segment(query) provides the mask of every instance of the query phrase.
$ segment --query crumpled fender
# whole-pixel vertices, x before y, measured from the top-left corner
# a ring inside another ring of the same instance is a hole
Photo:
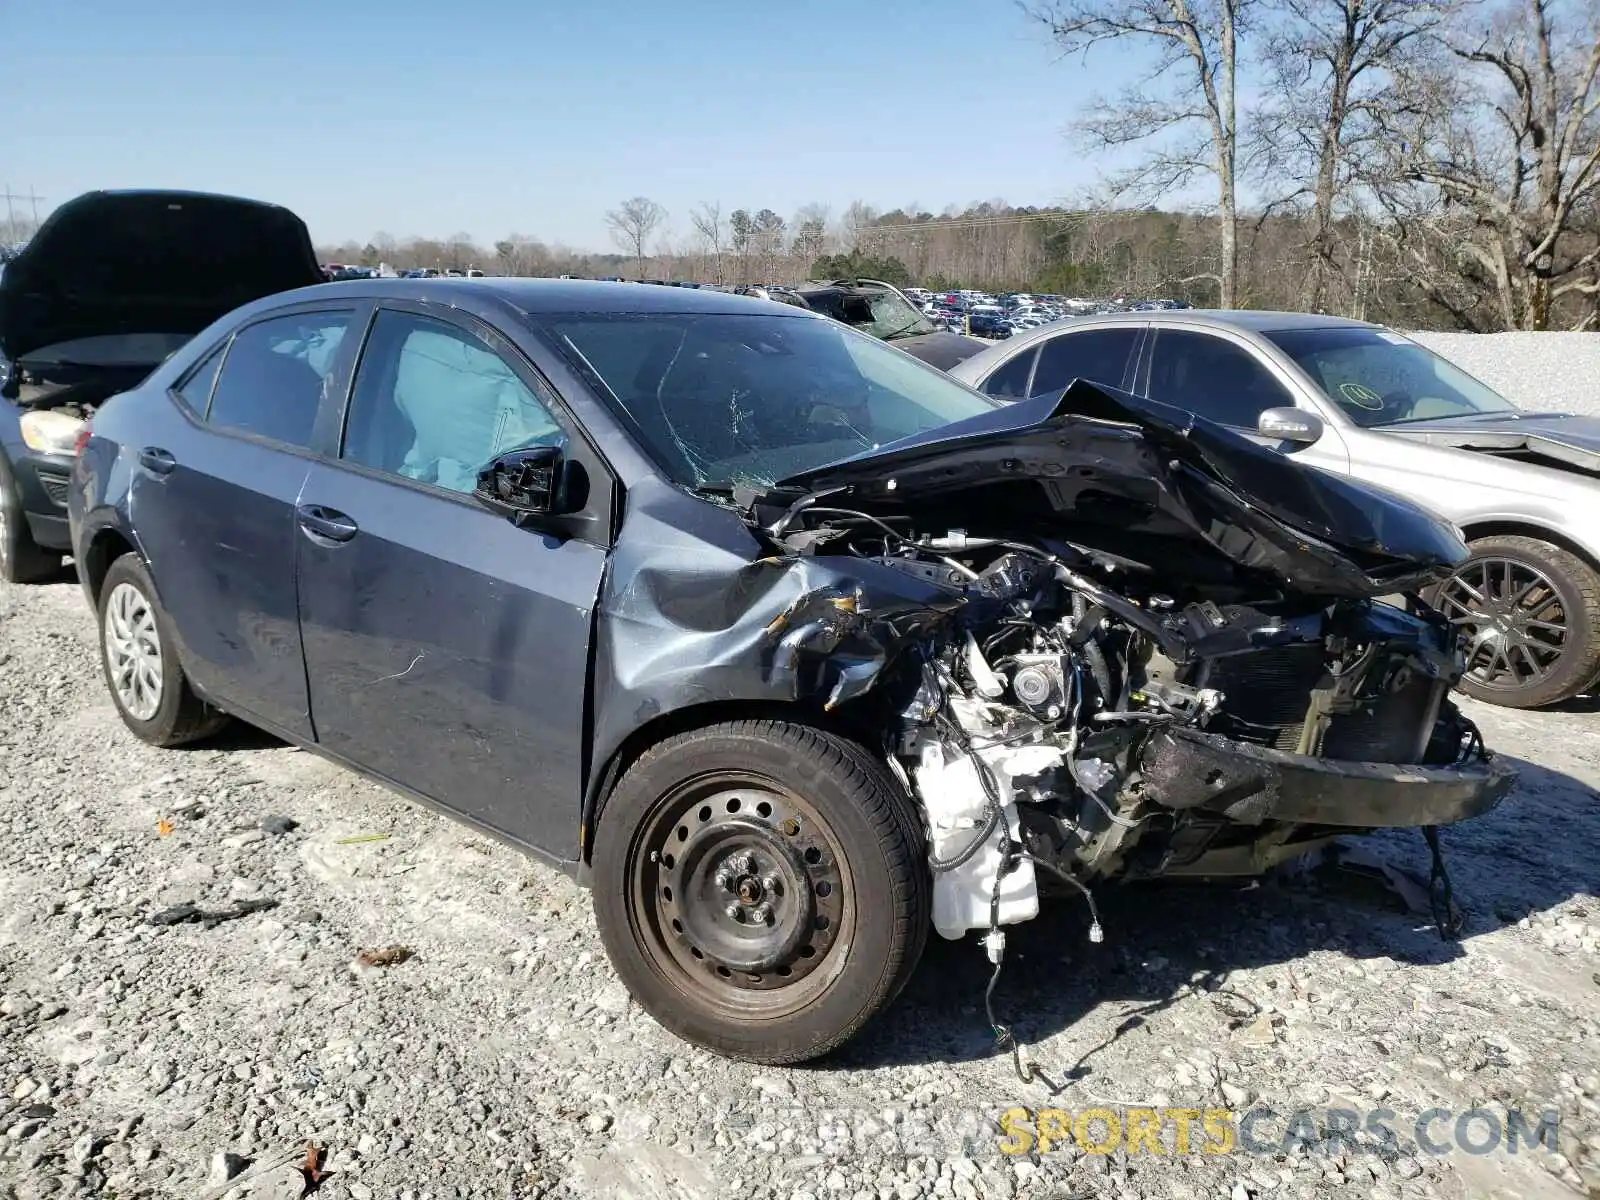
[[[605,768],[628,739],[653,721],[698,706],[725,702],[810,704],[818,711],[831,710],[871,690],[885,668],[910,645],[930,633],[967,602],[963,594],[866,559],[847,556],[773,555],[734,511],[697,503],[687,510],[666,485],[646,485],[630,495],[630,510],[612,554],[595,613],[592,661],[592,763],[585,807],[586,826],[599,792],[610,785]]]

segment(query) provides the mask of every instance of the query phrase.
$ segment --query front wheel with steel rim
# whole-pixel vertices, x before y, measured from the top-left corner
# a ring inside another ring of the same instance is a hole
[[[101,657],[107,685],[123,722],[140,739],[158,746],[174,746],[198,740],[217,731],[228,721],[226,715],[204,703],[193,692],[177,658],[169,622],[155,597],[155,591],[143,562],[134,554],[127,554],[113,562],[100,588],[98,603]]]
[[[1429,598],[1462,634],[1467,662],[1460,689],[1476,699],[1506,707],[1537,708],[1567,700],[1594,683],[1600,672],[1600,575],[1588,564],[1565,549],[1534,538],[1518,536],[1491,536],[1470,542],[1471,559],[1435,589]]]
[[[877,759],[857,744],[803,724],[765,720],[726,723],[677,735],[647,750],[625,773],[605,803],[597,828],[592,870],[597,918],[608,955],[636,1000],[678,1036],[730,1056],[774,1064],[812,1059],[843,1043],[896,995],[916,966],[929,924],[929,882],[920,823],[905,794]]]

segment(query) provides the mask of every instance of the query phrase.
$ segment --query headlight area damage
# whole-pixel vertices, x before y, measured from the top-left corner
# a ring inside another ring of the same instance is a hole
[[[729,675],[759,673],[759,696],[817,704],[881,743],[886,761],[925,815],[934,879],[934,926],[947,939],[985,929],[998,962],[1001,926],[1034,917],[1045,881],[1084,891],[1106,878],[1257,874],[1341,834],[1380,827],[1434,827],[1485,812],[1514,782],[1446,695],[1463,668],[1451,626],[1414,595],[1467,555],[1451,527],[1390,494],[1310,469],[1221,428],[1137,398],[1078,382],[1065,396],[1032,400],[735,499],[769,553],[704,579],[663,545],[618,568],[600,640],[622,691],[652,672],[646,629],[672,616],[671,660],[704,695],[754,697]],[[1405,593],[1403,609],[1375,597]]]

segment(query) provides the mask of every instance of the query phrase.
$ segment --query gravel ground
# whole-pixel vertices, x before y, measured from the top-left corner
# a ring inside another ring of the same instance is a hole
[[[1103,894],[1104,945],[1089,944],[1080,906],[1066,905],[1016,932],[997,1004],[1062,1094],[1017,1079],[980,1015],[986,967],[976,945],[936,943],[900,1004],[832,1060],[806,1069],[758,1071],[678,1044],[632,1005],[599,951],[585,895],[563,877],[302,752],[244,730],[205,748],[163,752],[140,745],[118,723],[97,672],[92,621],[73,582],[42,587],[0,592],[0,1175],[16,1195],[207,1196],[242,1167],[238,1196],[298,1197],[304,1179],[286,1163],[314,1139],[329,1149],[324,1197],[574,1196],[1141,1197],[1316,1195],[1572,1196],[1600,1186],[1600,911],[1593,847],[1600,836],[1600,712],[1593,703],[1539,716],[1478,711],[1491,743],[1528,764],[1519,792],[1492,815],[1445,834],[1456,885],[1470,918],[1464,941],[1444,944],[1389,891],[1350,871],[1325,871],[1252,889],[1162,889]],[[1288,1154],[1090,1156],[1070,1147],[1007,1158],[990,1124],[1009,1106],[1085,1108],[1100,1102],[1189,1106],[1392,1109],[1401,1144],[1295,1148]],[[1419,1155],[1405,1130],[1431,1106],[1559,1112],[1561,1153]],[[276,904],[223,921],[152,926],[150,917],[185,901],[222,918],[250,899]],[[1425,865],[1419,838],[1385,837],[1364,845],[1413,871]],[[357,951],[400,944],[415,956],[389,967],[352,968]]]
[[[1524,408],[1548,411],[1556,409],[1600,416],[1600,333],[1512,333],[1486,334],[1422,332],[1408,335],[1453,361]]]
[[[205,747],[163,753],[136,742],[118,722],[98,674],[92,618],[66,575],[55,585],[0,592],[0,1196],[300,1197],[306,1143],[327,1147],[320,1197],[430,1197],[1010,1197],[1545,1196],[1600,1196],[1600,701],[1536,715],[1475,708],[1491,745],[1524,764],[1519,790],[1493,814],[1444,835],[1467,926],[1459,943],[1440,942],[1425,918],[1365,873],[1324,868],[1250,888],[1109,890],[1100,896],[1106,941],[1089,943],[1081,904],[1065,904],[1015,932],[996,1004],[1051,1081],[1021,1082],[990,1036],[980,1003],[988,969],[976,945],[936,942],[900,1003],[833,1059],[804,1069],[763,1071],[718,1059],[672,1040],[632,1004],[600,953],[585,895],[564,877],[304,753],[243,729]],[[1284,1140],[1293,1111],[1388,1109],[1399,1139],[1295,1144],[1280,1152],[1090,1155],[1068,1142],[1042,1154],[1004,1155],[994,1123],[1006,1108],[1272,1107],[1259,1137]],[[1419,1113],[1432,1108],[1559,1113],[1559,1151],[1426,1154],[1409,1135]],[[1378,860],[1415,873],[1427,868],[1420,838],[1385,835],[1360,844]],[[413,956],[389,966],[359,967],[357,952],[398,944]],[[210,918],[162,926],[150,918],[188,902]]]

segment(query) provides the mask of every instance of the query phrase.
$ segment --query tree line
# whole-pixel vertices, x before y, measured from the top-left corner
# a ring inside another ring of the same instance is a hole
[[[1321,311],[1420,327],[1600,330],[1600,7],[1591,0],[1022,0],[1040,32],[1073,61],[1123,77],[1127,60],[1106,57],[1142,45],[1155,65],[1125,90],[1096,99],[1072,126],[1081,149],[1132,153],[1131,164],[1067,207],[1014,207],[999,199],[933,212],[914,204],[882,209],[858,200],[838,214],[813,203],[786,217],[772,208],[705,202],[676,215],[645,195],[627,199],[605,215],[616,254],[587,254],[514,235],[483,250],[466,238],[350,248],[404,265],[478,266],[516,274],[603,274],[727,283],[774,282],[860,273],[936,287],[965,286],[1101,296],[1169,296],[1200,304]],[[1179,210],[1173,200],[1198,188],[1211,200]]]
[[[1150,57],[1128,86],[1085,107],[1071,129],[1080,151],[1114,151],[1131,164],[1064,206],[1016,207],[999,198],[933,211],[917,203],[880,207],[859,199],[838,212],[815,202],[786,215],[771,206],[706,201],[674,214],[646,195],[626,199],[604,215],[614,252],[592,252],[514,232],[486,247],[463,232],[443,239],[374,235],[369,241],[318,247],[324,261],[483,270],[494,274],[616,276],[738,284],[866,275],[936,288],[975,287],[1091,296],[1172,297],[1198,304],[1321,311],[1420,328],[1600,330],[1600,5],[1594,0],[1019,0],[1041,35],[1073,62],[1111,78],[1130,77],[1125,50],[1142,46]]]

